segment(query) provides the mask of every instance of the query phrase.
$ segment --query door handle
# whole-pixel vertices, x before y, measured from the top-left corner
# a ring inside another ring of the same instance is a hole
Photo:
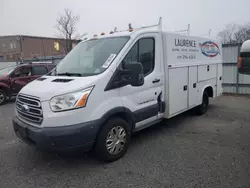
[[[196,88],[196,83],[193,83],[193,88]]]
[[[157,83],[160,82],[160,79],[155,79],[151,82],[153,83]]]
[[[183,88],[184,91],[186,91],[188,87],[187,86],[186,84]]]

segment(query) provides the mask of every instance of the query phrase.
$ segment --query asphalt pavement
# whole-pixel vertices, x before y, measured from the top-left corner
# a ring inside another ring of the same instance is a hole
[[[195,116],[188,112],[178,116],[172,119],[161,123],[133,135],[130,148],[124,158],[112,163],[103,163],[96,160],[91,156],[79,153],[61,155],[41,153],[23,143],[15,136],[12,125],[12,118],[14,114],[14,102],[12,101],[3,106],[0,106],[0,188],[70,188],[89,188],[99,187],[103,188],[108,187],[116,188],[131,187],[139,187],[143,188],[152,187],[192,188],[209,187],[214,188],[219,187],[246,188],[250,187],[250,98],[246,97],[228,96],[224,96],[212,101],[207,114],[200,116]]]

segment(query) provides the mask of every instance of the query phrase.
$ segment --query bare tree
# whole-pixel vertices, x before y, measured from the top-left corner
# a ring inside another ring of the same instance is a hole
[[[238,30],[234,35],[235,35],[235,39],[236,39],[238,43],[242,43],[247,40],[250,39],[250,24],[247,24],[243,26],[240,26]]]
[[[235,24],[230,24],[226,25],[225,29],[218,33],[218,36],[221,40],[223,44],[232,43],[236,43],[235,36],[236,31],[237,31],[239,26]]]
[[[218,36],[221,40],[223,44],[234,43],[241,43],[249,39],[250,39],[250,24],[241,25],[233,24],[229,24],[227,25],[226,25],[225,29],[220,32],[219,32]]]
[[[65,9],[63,14],[59,14],[58,19],[57,17],[57,22],[56,27],[57,29],[60,33],[65,39],[65,47],[67,54],[72,48],[72,40],[75,39],[79,39],[75,37],[79,36],[80,35],[76,33],[77,29],[77,23],[79,22],[80,18],[78,15],[74,15],[71,9]]]

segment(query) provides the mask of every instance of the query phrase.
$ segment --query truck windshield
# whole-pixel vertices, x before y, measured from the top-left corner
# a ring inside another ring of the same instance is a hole
[[[12,67],[8,67],[1,69],[0,70],[0,76],[5,76],[10,74],[16,67],[17,66],[10,66]]]
[[[109,38],[93,39],[79,44],[59,63],[52,73],[52,75],[65,76],[90,76],[102,73],[103,71],[107,69],[117,55],[129,39],[129,37],[113,37]]]

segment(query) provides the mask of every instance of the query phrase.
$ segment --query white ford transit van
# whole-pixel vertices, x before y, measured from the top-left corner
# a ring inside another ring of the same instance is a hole
[[[132,132],[140,130],[193,108],[200,114],[205,114],[209,101],[209,97],[216,97],[222,94],[222,58],[220,42],[211,39],[164,32],[157,25],[123,32],[118,32],[89,39],[78,44],[57,66],[49,75],[43,76],[27,85],[21,90],[16,99],[16,115],[13,119],[13,125],[17,136],[27,143],[32,145],[41,150],[50,151],[57,151],[81,148],[85,150],[93,149],[99,158],[105,161],[111,161],[116,160],[123,156],[128,148]]]

